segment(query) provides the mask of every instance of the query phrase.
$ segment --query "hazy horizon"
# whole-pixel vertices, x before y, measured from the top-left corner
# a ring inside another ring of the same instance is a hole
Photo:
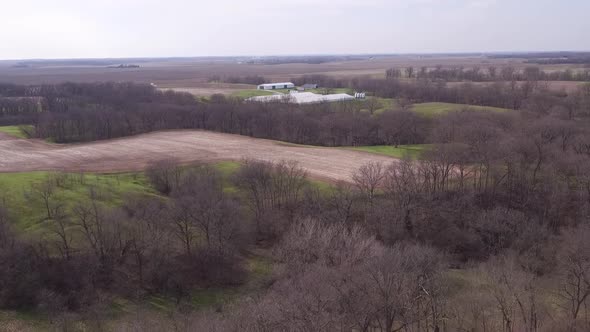
[[[49,3],[39,0],[8,1],[3,7],[7,17],[0,21],[0,39],[7,45],[0,49],[0,60],[42,59],[181,58],[216,56],[358,55],[363,54],[433,54],[586,51],[590,49],[590,41],[586,36],[590,29],[590,21],[585,18],[590,9],[590,2],[581,0],[568,1],[567,6],[551,0],[525,0],[517,2],[506,0],[381,0],[355,1],[300,0],[295,2],[282,0],[266,2],[261,0],[243,1],[219,0],[212,3],[197,3],[187,0],[168,0],[164,6],[157,0],[130,0],[124,1],[106,0],[88,3],[71,0],[56,0]]]
[[[524,50],[506,51],[498,51],[480,52],[476,51],[454,52],[426,52],[420,53],[416,52],[400,53],[323,53],[312,54],[310,53],[292,54],[267,54],[257,55],[247,54],[225,55],[201,55],[193,56],[189,55],[183,56],[145,56],[123,57],[65,57],[43,58],[22,58],[0,59],[0,61],[33,61],[88,60],[143,60],[176,59],[180,60],[185,59],[228,58],[251,58],[290,57],[329,57],[348,56],[352,57],[357,56],[375,56],[379,57],[402,56],[458,56],[469,55],[467,56],[482,55],[502,55],[523,54],[562,53],[590,53],[590,49],[586,50],[542,50],[528,51]]]

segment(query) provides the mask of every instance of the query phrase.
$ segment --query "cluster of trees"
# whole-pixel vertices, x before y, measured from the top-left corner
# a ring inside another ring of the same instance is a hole
[[[28,87],[0,86],[0,122],[13,124],[34,123],[37,137],[52,139],[57,142],[75,142],[114,138],[165,129],[203,129],[306,144],[333,146],[387,144],[416,144],[426,142],[433,124],[431,119],[418,116],[410,111],[412,103],[433,101],[508,108],[527,111],[542,115],[561,114],[569,119],[590,117],[590,89],[587,85],[566,96],[548,90],[540,81],[517,82],[497,82],[489,86],[466,84],[448,86],[444,83],[425,80],[409,83],[394,79],[356,79],[340,80],[334,86],[347,86],[358,91],[367,91],[375,96],[398,99],[398,105],[393,105],[393,111],[374,112],[384,106],[377,97],[362,101],[308,105],[294,105],[286,103],[253,103],[217,95],[206,101],[197,100],[189,94],[170,91],[162,92],[150,86],[126,83],[65,84],[50,86]]]
[[[590,81],[590,69],[574,71],[570,69],[551,71],[545,71],[538,67],[530,66],[520,70],[510,66],[505,66],[501,67],[491,66],[484,68],[478,66],[469,68],[461,67],[455,67],[445,68],[441,65],[438,65],[433,68],[425,67],[416,68],[412,66],[405,68],[391,68],[386,71],[386,78],[413,78],[420,79],[441,80],[447,82],[458,82],[462,81],[483,82],[506,81],[582,81],[586,82]]]
[[[25,194],[30,204],[40,206],[45,213],[42,222],[47,230],[39,240],[13,229],[11,207],[3,203],[0,209],[0,261],[4,267],[0,273],[0,309],[29,309],[52,310],[56,313],[84,310],[94,306],[107,304],[113,294],[133,299],[140,299],[153,294],[162,294],[175,298],[179,303],[190,297],[190,291],[195,288],[224,287],[241,284],[244,280],[246,268],[243,262],[243,251],[256,242],[273,240],[281,233],[285,224],[295,218],[303,200],[304,189],[309,185],[304,171],[293,162],[271,163],[247,161],[231,179],[224,179],[219,171],[209,166],[182,167],[171,159],[152,164],[145,173],[151,184],[161,195],[135,194],[124,197],[123,202],[114,208],[108,193],[88,184],[88,193],[73,203],[56,194],[58,190],[85,184],[85,176],[62,173],[51,174],[42,182],[32,184]],[[238,189],[238,193],[227,192],[223,181],[228,181]]]
[[[163,294],[174,298],[179,302],[188,297],[195,287],[221,287],[240,284],[245,278],[245,269],[238,258],[241,248],[248,243],[250,232],[242,210],[233,197],[222,190],[220,175],[212,168],[202,167],[183,172],[175,166],[176,182],[167,197],[132,195],[125,198],[123,203],[114,209],[108,200],[108,194],[90,186],[86,196],[74,202],[62,200],[55,194],[59,187],[66,188],[84,180],[84,176],[57,174],[51,176],[41,183],[35,183],[27,194],[31,204],[40,204],[47,213],[42,223],[46,226],[46,234],[39,240],[12,229],[10,206],[3,206],[0,212],[0,234],[1,238],[0,257],[3,267],[0,273],[0,309],[23,310],[35,309],[55,314],[82,311],[107,305],[114,295],[132,299],[140,299],[153,294]]]

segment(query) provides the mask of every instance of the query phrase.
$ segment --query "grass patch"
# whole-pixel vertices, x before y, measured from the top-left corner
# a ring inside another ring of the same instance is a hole
[[[403,158],[407,156],[413,159],[419,159],[422,153],[432,146],[428,144],[419,144],[417,145],[401,145],[397,147],[387,145],[371,146],[351,147],[347,149],[372,153],[389,156],[396,158]]]
[[[242,90],[232,93],[232,95],[230,96],[247,99],[251,97],[260,96],[273,95],[273,93],[267,90],[263,90],[252,89],[248,90]]]
[[[312,188],[317,189],[321,195],[329,195],[335,191],[336,187],[330,183],[324,181],[318,180],[310,179],[308,180]]]
[[[25,139],[29,138],[27,134],[25,133],[32,133],[34,128],[33,126],[29,125],[24,125],[22,126],[0,126],[0,132],[4,133],[17,138]]]
[[[51,201],[63,205],[66,211],[70,211],[76,203],[87,198],[90,191],[94,190],[99,193],[99,200],[109,206],[115,206],[122,203],[125,193],[140,193],[155,194],[155,192],[143,174],[139,173],[97,174],[34,172],[28,173],[0,173],[0,199],[9,209],[15,221],[15,225],[18,230],[30,232],[38,232],[46,229],[46,218],[47,214],[41,197],[32,190],[32,186],[44,183],[50,176],[54,179],[59,178],[60,186],[55,186]]]
[[[465,109],[469,109],[481,111],[505,112],[509,111],[508,109],[493,107],[479,106],[464,104],[443,103],[439,102],[432,102],[430,103],[422,103],[414,104],[412,108],[413,111],[423,116],[430,117],[447,113],[455,111],[460,111]]]
[[[221,174],[224,178],[229,177],[237,172],[240,167],[240,163],[238,162],[234,162],[228,161],[226,162],[221,162],[213,164],[213,168],[214,166]]]

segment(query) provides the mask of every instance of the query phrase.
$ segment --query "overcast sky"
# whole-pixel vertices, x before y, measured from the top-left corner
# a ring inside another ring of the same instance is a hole
[[[590,50],[590,0],[95,0],[2,0],[0,4],[0,59],[47,58],[191,56],[228,55],[339,54],[379,53],[411,53],[570,50]]]

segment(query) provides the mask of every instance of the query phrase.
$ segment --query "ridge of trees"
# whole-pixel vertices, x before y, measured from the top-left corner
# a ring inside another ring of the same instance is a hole
[[[58,142],[76,142],[115,138],[166,129],[203,129],[313,145],[340,146],[392,144],[418,144],[427,142],[432,129],[439,121],[422,117],[410,111],[412,102],[435,101],[509,108],[523,111],[539,117],[554,116],[582,121],[590,117],[590,88],[584,87],[574,94],[563,96],[545,89],[540,82],[527,82],[523,84],[496,83],[488,87],[466,84],[450,87],[440,83],[424,80],[408,83],[393,79],[383,80],[367,78],[333,82],[335,86],[346,86],[385,98],[395,98],[399,101],[392,111],[373,113],[378,107],[376,98],[365,102],[329,103],[310,105],[296,105],[284,103],[250,103],[216,94],[206,101],[199,101],[189,94],[170,91],[160,91],[149,85],[122,83],[66,84],[30,87],[9,85],[0,85],[0,124],[34,124],[38,138],[48,138]]]

